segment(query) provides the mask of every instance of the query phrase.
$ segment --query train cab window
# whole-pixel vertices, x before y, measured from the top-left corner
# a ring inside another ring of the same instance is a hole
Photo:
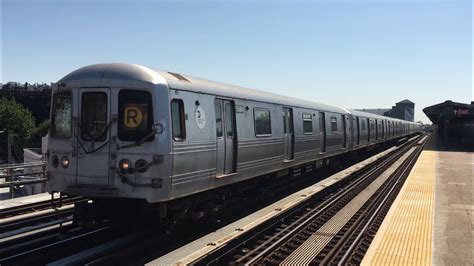
[[[104,92],[84,92],[81,97],[81,123],[80,127],[81,131],[81,136],[83,140],[92,141],[103,141],[106,139],[108,126],[108,111],[107,94]]]
[[[308,113],[303,113],[302,117],[303,119],[303,133],[306,134],[313,134],[312,115]]]
[[[172,125],[172,129],[173,139],[177,141],[181,141],[185,139],[186,139],[185,117],[184,108],[184,104],[182,100],[180,99],[173,99],[171,102],[171,109]]]
[[[336,117],[332,117],[330,118],[331,126],[331,130],[332,132],[336,132],[337,130],[337,119]]]
[[[121,90],[119,93],[118,136],[119,139],[125,141],[142,141],[145,137],[147,141],[151,141],[154,139],[153,128],[153,111],[151,94],[147,91],[129,90]]]
[[[271,134],[271,123],[270,110],[268,109],[254,108],[254,114],[255,130],[255,134],[257,137],[264,136],[270,136]]]
[[[62,92],[60,93],[56,93],[53,97],[53,104],[51,121],[51,136],[58,138],[71,138],[71,129],[72,105],[71,92]]]

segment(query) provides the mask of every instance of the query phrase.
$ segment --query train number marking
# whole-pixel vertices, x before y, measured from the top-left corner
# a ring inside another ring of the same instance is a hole
[[[138,127],[141,123],[143,119],[143,114],[139,107],[133,106],[129,106],[124,109],[124,123],[126,127],[133,128]]]

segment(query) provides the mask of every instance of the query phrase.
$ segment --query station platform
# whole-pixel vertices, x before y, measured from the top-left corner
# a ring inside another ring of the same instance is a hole
[[[41,194],[37,194],[28,196],[20,197],[12,199],[0,200],[0,210],[4,209],[18,206],[27,204],[34,203],[51,199],[51,194],[49,193],[39,193]],[[55,194],[55,198],[59,197],[59,194]]]
[[[474,196],[473,192],[474,184],[474,152],[451,150],[445,148],[435,132],[422,152],[398,196],[384,220],[363,260],[361,265],[474,265]]]

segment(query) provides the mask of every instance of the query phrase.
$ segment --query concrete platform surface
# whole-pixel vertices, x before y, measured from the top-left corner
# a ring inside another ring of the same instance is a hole
[[[474,265],[474,173],[474,153],[447,151],[440,151],[437,155],[436,192],[434,234],[433,263],[437,265]]]
[[[433,134],[410,174],[401,191],[376,235],[362,263],[364,265],[474,265],[474,196],[473,192],[474,166],[474,152],[447,150],[443,147],[435,134]]]

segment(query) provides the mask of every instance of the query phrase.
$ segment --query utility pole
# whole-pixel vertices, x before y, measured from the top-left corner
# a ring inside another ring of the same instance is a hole
[[[8,160],[8,164],[11,164],[13,162],[12,153],[12,136],[9,131],[5,130],[1,130],[0,133],[1,134],[7,133],[7,150]]]
[[[10,132],[11,131],[7,131],[7,136],[8,142],[7,140],[8,146],[8,163],[11,164],[13,163],[12,156],[12,146],[11,148],[12,142],[12,136]]]

